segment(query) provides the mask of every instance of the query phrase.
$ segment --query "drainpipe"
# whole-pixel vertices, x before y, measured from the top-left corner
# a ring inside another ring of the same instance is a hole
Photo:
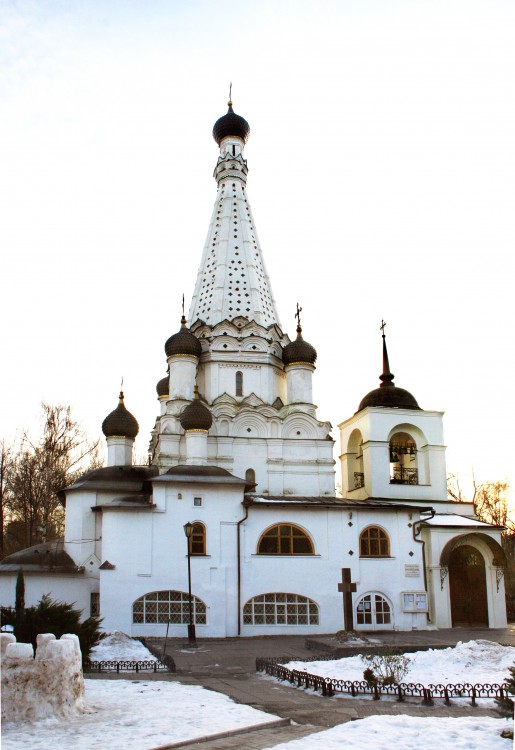
[[[421,533],[421,524],[426,521],[434,518],[436,511],[431,508],[431,515],[427,518],[414,522],[412,529],[414,542],[422,544],[423,575],[424,579],[424,589],[428,597],[428,587],[426,567],[425,542],[424,540],[418,538]],[[426,614],[426,618],[429,623],[431,620],[428,606],[428,610]],[[429,606],[429,596],[428,598],[428,604]]]
[[[243,522],[247,520],[249,511],[249,507],[253,500],[249,498],[244,498],[243,503],[245,510],[245,515],[237,523],[237,595],[238,617],[238,624],[237,633],[239,637],[241,634],[241,552],[240,531],[240,527]]]

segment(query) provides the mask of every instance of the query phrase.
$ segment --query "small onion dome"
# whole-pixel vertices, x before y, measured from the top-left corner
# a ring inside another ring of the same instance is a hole
[[[203,430],[208,431],[212,425],[213,419],[211,412],[200,400],[197,386],[195,386],[194,396],[194,400],[187,405],[180,416],[180,421],[181,425],[185,431],[192,430]]]
[[[175,355],[192,355],[200,358],[202,349],[199,340],[194,336],[186,325],[186,319],[184,314],[181,319],[181,328],[178,333],[171,336],[165,343],[165,352],[168,357]]]
[[[358,412],[368,407],[378,407],[401,408],[415,410],[421,410],[421,408],[412,394],[405,390],[396,386],[393,381],[395,376],[390,372],[389,362],[384,331],[383,334],[383,372],[380,378],[381,382],[380,386],[367,394],[362,400],[358,408]]]
[[[124,404],[124,394],[120,391],[119,398],[119,403],[116,409],[109,414],[104,420],[102,424],[102,431],[107,438],[112,437],[124,437],[134,439],[137,435],[139,431],[139,426],[137,421],[133,415],[127,410]]]
[[[282,360],[285,366],[300,363],[307,363],[313,365],[315,364],[317,357],[317,353],[314,347],[302,338],[302,329],[299,324],[297,327],[297,338],[284,347],[282,353]]]
[[[169,377],[168,375],[159,380],[156,386],[156,390],[158,398],[164,397],[169,395]]]
[[[223,138],[232,136],[240,138],[246,144],[250,133],[250,127],[247,121],[242,117],[233,112],[232,101],[228,101],[228,112],[217,120],[213,128],[213,136],[219,147]]]

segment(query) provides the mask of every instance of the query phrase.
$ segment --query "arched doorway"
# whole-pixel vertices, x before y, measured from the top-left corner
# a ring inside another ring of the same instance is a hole
[[[485,563],[484,557],[478,549],[470,545],[464,544],[453,549],[449,558],[449,577],[452,627],[467,626],[483,626],[488,627],[488,608]]]

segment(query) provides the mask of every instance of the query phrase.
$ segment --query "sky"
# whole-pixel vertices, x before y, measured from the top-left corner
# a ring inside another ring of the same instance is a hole
[[[511,0],[394,0],[156,1],[0,0],[0,350],[2,354],[0,436],[12,441],[23,427],[38,432],[40,402],[69,404],[92,439],[101,435],[101,421],[115,407],[122,376],[127,407],[141,424],[135,452],[143,461],[158,408],[154,386],[166,372],[164,342],[178,329],[183,292],[188,310],[216,193],[212,172],[219,152],[210,132],[216,119],[226,112],[230,80],[235,110],[250,122],[248,194],[284,330],[294,336],[296,302],[302,305],[304,337],[319,351],[313,389],[319,418],[336,426],[355,412],[362,397],[378,385],[381,368],[380,322],[384,318],[394,383],[412,392],[423,409],[443,411],[448,470],[459,475],[468,492],[473,470],[477,481],[515,479],[511,433],[514,420],[513,272],[515,167],[515,6]]]

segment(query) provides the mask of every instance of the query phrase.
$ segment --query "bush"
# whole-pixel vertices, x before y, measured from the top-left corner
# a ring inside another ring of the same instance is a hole
[[[89,617],[81,623],[80,619],[82,612],[74,608],[72,604],[54,601],[46,594],[35,607],[26,608],[20,612],[3,610],[3,623],[12,625],[14,629],[14,634],[18,642],[32,643],[35,649],[37,635],[43,633],[52,633],[58,638],[67,633],[77,634],[79,638],[83,659],[88,658],[91,650],[105,636],[100,630],[102,619],[98,617]]]
[[[503,699],[495,698],[499,711],[505,716],[511,718],[514,714],[514,700],[507,695],[505,695]],[[509,668],[510,675],[505,680],[508,686],[509,691],[513,696],[515,693],[515,665]]]
[[[361,659],[367,666],[364,672],[364,678],[369,685],[388,685],[397,684],[402,681],[409,669],[410,660],[402,654],[394,651],[384,651],[384,653],[372,655],[361,655]]]

